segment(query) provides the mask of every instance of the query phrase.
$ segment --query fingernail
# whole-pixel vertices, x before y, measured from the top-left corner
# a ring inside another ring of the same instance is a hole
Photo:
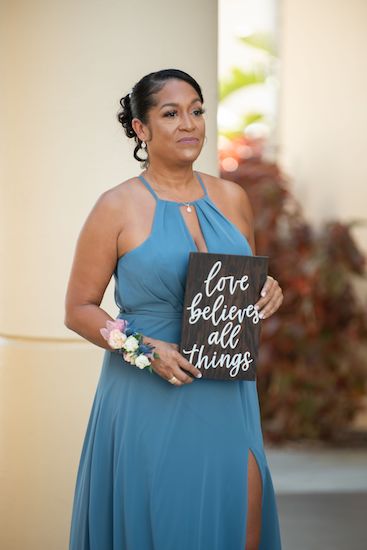
[[[262,311],[259,315],[259,316],[261,319],[264,318],[264,314]]]
[[[202,376],[202,374],[200,371],[199,374],[198,372],[196,376],[199,378],[203,377]]]
[[[259,310],[259,306],[257,304],[256,306],[255,304],[254,309],[258,311]]]
[[[262,291],[261,293],[261,297],[262,295],[263,297],[266,295],[266,291]]]

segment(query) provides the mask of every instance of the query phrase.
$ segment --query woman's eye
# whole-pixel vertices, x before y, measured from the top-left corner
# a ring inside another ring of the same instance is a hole
[[[205,109],[201,108],[197,109],[196,109],[192,112],[196,115],[194,116],[199,116],[205,113]],[[163,114],[164,117],[173,118],[174,115],[177,114],[177,111],[169,111]]]

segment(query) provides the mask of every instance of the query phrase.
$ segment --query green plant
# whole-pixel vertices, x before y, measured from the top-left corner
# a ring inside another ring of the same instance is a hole
[[[362,397],[367,394],[366,369],[367,305],[358,296],[353,283],[354,277],[366,279],[366,263],[351,234],[352,223],[344,224],[338,221],[328,221],[317,231],[305,220],[301,208],[290,192],[286,181],[276,164],[267,164],[257,157],[243,160],[237,155],[238,168],[233,172],[222,171],[222,177],[235,181],[247,190],[255,213],[256,254],[269,256],[269,272],[278,280],[285,297],[279,310],[262,324],[262,330],[257,379],[265,439],[275,442],[290,439],[310,439],[337,440],[361,408]]]
[[[244,56],[247,61],[247,67],[243,68],[235,66],[232,66],[228,75],[220,79],[219,86],[219,102],[222,107],[229,97],[247,88],[266,84],[268,77],[275,74],[275,67],[277,56],[277,49],[273,34],[269,32],[255,32],[245,36],[238,36],[237,39],[244,47]],[[236,122],[232,124],[230,129],[219,128],[219,135],[232,139],[233,137],[242,136],[248,127],[254,122],[264,122],[265,125],[269,124],[265,113],[254,110],[241,116],[237,116]],[[252,52],[256,52],[256,60],[251,56]],[[251,52],[247,56],[246,52]]]

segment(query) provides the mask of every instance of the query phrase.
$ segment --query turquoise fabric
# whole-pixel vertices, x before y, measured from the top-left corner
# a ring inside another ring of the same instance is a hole
[[[191,384],[180,386],[172,385],[157,374],[127,364],[117,353],[106,350],[82,450],[76,484],[70,535],[70,550],[245,550],[246,533],[248,452],[253,452],[262,476],[262,526],[260,550],[280,550],[281,546],[277,508],[271,475],[264,451],[256,381],[194,379]],[[185,283],[189,252],[198,250],[178,207],[184,203],[160,199],[141,174],[140,179],[157,200],[151,233],[143,243],[119,258],[115,271],[115,299],[120,311],[117,317],[127,319],[135,329],[147,335],[179,344]],[[199,173],[195,173],[203,189],[203,196],[194,202],[208,252],[251,255],[251,249],[244,235],[220,211],[210,198]]]

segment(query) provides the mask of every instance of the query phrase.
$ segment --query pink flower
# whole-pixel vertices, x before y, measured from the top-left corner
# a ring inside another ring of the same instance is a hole
[[[152,372],[150,359],[154,359],[158,354],[153,353],[153,347],[149,345],[142,345],[142,339],[143,335],[138,332],[129,331],[129,337],[126,333],[129,323],[127,320],[121,319],[117,319],[113,321],[107,320],[105,327],[99,329],[104,339],[108,341],[109,345],[112,349],[121,350],[124,360],[143,370],[146,366]]]
[[[111,332],[115,330],[119,330],[120,332],[124,333],[127,327],[128,323],[129,322],[123,319],[117,319],[113,321],[107,320],[106,323],[106,327],[108,328],[102,328],[101,327],[100,332],[104,338],[108,341],[110,336]]]

